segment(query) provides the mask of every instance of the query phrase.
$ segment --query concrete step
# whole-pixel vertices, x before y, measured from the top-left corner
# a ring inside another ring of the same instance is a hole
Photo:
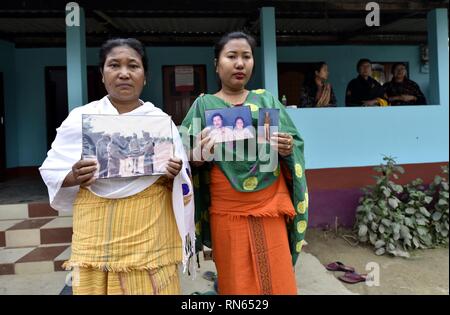
[[[9,248],[14,247],[25,247],[51,244],[70,243],[72,236],[72,217],[41,217],[39,218],[21,220],[0,220],[0,247],[5,247]]]
[[[50,207],[49,203],[21,203],[19,204],[4,204],[0,205],[0,220],[20,220],[36,218],[43,217],[52,217],[67,216],[71,216],[71,214],[66,212],[59,212]]]
[[[60,244],[56,245],[45,245],[29,247],[4,248],[0,249],[0,275],[13,275],[38,274],[62,271],[62,265],[70,256],[70,244]]]

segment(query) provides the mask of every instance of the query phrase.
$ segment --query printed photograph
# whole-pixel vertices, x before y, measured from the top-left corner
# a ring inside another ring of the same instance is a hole
[[[83,141],[82,158],[97,160],[98,166],[97,178],[133,177],[138,176],[164,174],[168,160],[173,156],[173,140],[171,130],[171,118],[166,116],[106,115],[83,115],[82,128],[82,137]]]
[[[205,118],[210,131],[209,135],[214,139],[216,143],[223,142],[228,142],[249,139],[254,138],[254,129],[252,125],[252,119],[250,109],[248,106],[241,106],[232,108],[207,110],[205,113]]]
[[[279,122],[279,109],[267,109],[259,108],[258,129],[258,143],[270,143],[270,138],[274,132],[278,132]]]

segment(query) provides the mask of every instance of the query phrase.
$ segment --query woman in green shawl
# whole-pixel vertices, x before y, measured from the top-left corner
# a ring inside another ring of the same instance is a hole
[[[222,86],[218,93],[201,95],[195,101],[182,124],[188,135],[184,135],[185,144],[191,148],[190,153],[195,191],[197,251],[201,251],[204,245],[211,248],[218,275],[218,290],[220,294],[297,294],[294,266],[303,244],[308,214],[308,195],[304,169],[303,140],[281,103],[268,92],[262,89],[250,91],[245,88],[253,72],[255,40],[243,32],[233,32],[222,37],[215,47],[215,67]],[[253,126],[257,128],[260,109],[279,109],[278,132],[273,132],[269,143],[256,143],[256,138],[216,144],[209,136],[205,116],[205,110],[232,108],[236,106],[248,106],[251,112]],[[252,147],[257,147],[257,153],[253,152]]]

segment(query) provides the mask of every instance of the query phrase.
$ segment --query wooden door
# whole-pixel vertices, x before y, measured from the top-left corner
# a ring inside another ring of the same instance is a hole
[[[168,115],[172,116],[172,119],[176,125],[180,125],[190,108],[195,99],[202,93],[207,93],[206,74],[206,65],[192,65],[194,78],[194,86],[192,90],[183,92],[177,91],[175,84],[175,66],[162,66],[163,80],[163,94],[164,110]]]

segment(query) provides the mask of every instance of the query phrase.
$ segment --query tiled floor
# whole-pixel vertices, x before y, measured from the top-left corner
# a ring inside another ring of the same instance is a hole
[[[62,271],[61,264],[69,258],[70,254],[70,244],[65,244],[63,245],[51,245],[35,247],[15,248],[0,249],[0,275],[13,274],[28,274],[45,273],[57,271]]]
[[[0,220],[26,219],[37,218],[49,217],[66,216],[70,216],[72,213],[62,212],[58,212],[51,208],[48,202],[44,203],[35,202],[27,204],[26,203],[18,204],[0,204]]]
[[[6,246],[6,242],[5,231],[15,225],[21,222],[23,220],[2,220],[4,221],[0,221],[0,248],[4,247]]]
[[[72,234],[72,217],[59,215],[71,215],[67,213],[59,213],[52,209],[48,203],[37,203],[25,204],[0,205],[0,275],[23,275],[45,273],[63,270],[60,265],[70,257],[70,246]]]
[[[41,218],[9,221],[11,220],[0,221],[0,247],[13,247],[36,246],[44,244],[70,243],[72,234],[72,217],[51,217],[49,218]]]
[[[8,204],[6,205],[0,205],[0,220],[26,219],[30,217],[29,216],[28,204]]]
[[[40,219],[30,219],[24,220],[21,222],[9,228],[7,231],[18,230],[35,229],[39,229],[48,223],[53,220],[50,218],[44,218]]]

